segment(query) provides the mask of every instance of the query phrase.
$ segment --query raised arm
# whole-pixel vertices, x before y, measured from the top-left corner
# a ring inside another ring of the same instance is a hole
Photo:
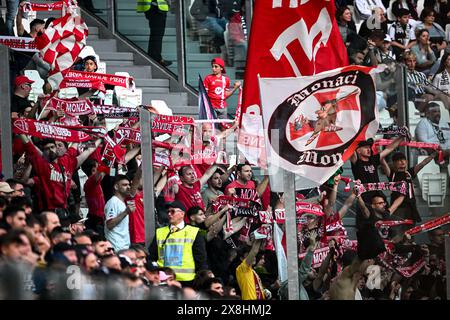
[[[100,138],[95,141],[95,145],[92,147],[90,147],[85,150],[80,154],[77,157],[77,167],[80,167],[88,158],[98,147],[103,139]],[[71,146],[77,149],[78,145],[79,144],[75,144]]]
[[[342,220],[345,215],[349,209],[353,204],[355,197],[356,199],[356,195],[357,194],[353,193],[349,195],[349,196],[346,200],[343,205],[338,212],[340,220]]]
[[[328,202],[324,209],[324,213],[328,216],[331,216],[332,214],[333,208],[335,204],[337,196],[337,192],[338,186],[341,176],[340,173],[333,178],[334,179],[334,183],[329,196],[328,198]]]
[[[134,197],[136,194],[140,185],[142,176],[142,163],[138,168],[133,179],[131,183],[130,193],[131,197]]]
[[[403,137],[397,137],[397,138],[393,140],[393,141],[390,145],[386,146],[386,148],[382,151],[380,153],[380,159],[382,159],[384,158],[392,152],[398,147],[400,143],[403,139]]]
[[[431,154],[426,158],[419,163],[414,167],[414,173],[416,176],[421,169],[422,169],[430,162],[435,158],[438,153],[436,152],[434,152]]]
[[[265,175],[263,180],[258,185],[256,189],[257,192],[260,197],[263,194],[267,187],[269,182],[269,176],[267,175]]]
[[[210,166],[199,180],[201,186],[205,185],[207,182],[217,169],[217,166],[218,165],[214,164]]]
[[[360,195],[358,198],[357,196],[358,201],[358,205],[364,217],[364,218],[368,219],[370,216],[370,212],[368,208],[366,206],[364,202],[364,201]]]
[[[263,239],[257,239],[255,240],[254,241],[252,247],[245,260],[247,264],[247,265],[251,266],[256,257],[256,256],[259,251],[261,245],[263,241]]]

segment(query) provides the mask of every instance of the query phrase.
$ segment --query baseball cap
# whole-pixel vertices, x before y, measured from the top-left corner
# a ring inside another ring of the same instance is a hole
[[[374,142],[373,139],[367,139],[369,140],[359,142],[358,147],[358,148],[366,146],[370,146],[370,147],[372,146]]]
[[[226,73],[225,64],[223,60],[221,58],[217,57],[212,59],[211,64],[216,64],[222,67],[222,73]]]
[[[15,78],[15,87],[19,86],[25,83],[29,83],[30,84],[34,83],[34,81],[25,76],[21,75]]]
[[[170,278],[169,277],[164,271],[159,271],[159,278],[161,282],[165,281]]]
[[[384,42],[391,42],[392,40],[390,36],[389,35],[385,35]]]
[[[14,192],[14,191],[7,182],[0,182],[0,192],[6,193],[10,193]]]
[[[180,201],[176,200],[175,201],[167,203],[165,206],[166,209],[172,208],[176,208],[180,209],[185,212],[186,212],[185,206],[184,206]]]
[[[71,216],[70,219],[70,224],[84,223],[84,222],[89,219],[87,217],[85,218],[81,218],[77,216]]]

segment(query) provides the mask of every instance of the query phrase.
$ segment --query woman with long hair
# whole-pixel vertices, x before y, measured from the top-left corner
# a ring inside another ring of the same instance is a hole
[[[426,29],[417,29],[416,32],[416,38],[417,40],[416,44],[411,47],[411,52],[415,54],[417,60],[416,63],[416,70],[424,72],[427,76],[430,72],[432,67],[436,62],[436,58],[435,54],[432,49],[430,40],[429,31]]]
[[[343,6],[345,7],[340,7],[336,9],[335,17],[342,37],[344,42],[347,46],[351,41],[352,39],[352,36],[356,34],[356,28],[355,24],[352,19],[352,14],[350,10],[347,6]]]

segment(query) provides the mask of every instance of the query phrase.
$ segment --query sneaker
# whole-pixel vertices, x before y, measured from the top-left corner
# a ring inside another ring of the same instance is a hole
[[[169,60],[165,60],[163,58],[160,62],[161,65],[166,67],[172,65],[173,63],[173,62]]]

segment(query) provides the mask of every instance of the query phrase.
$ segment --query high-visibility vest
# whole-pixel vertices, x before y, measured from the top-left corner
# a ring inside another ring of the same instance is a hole
[[[192,251],[193,244],[197,235],[199,228],[187,225],[184,228],[175,232],[171,233],[169,226],[163,227],[156,230],[156,236],[158,251],[158,258],[157,263],[159,267],[170,267],[176,274],[176,281],[192,281],[195,277],[195,263]]]
[[[165,0],[159,0],[155,1],[149,0],[138,0],[137,2],[137,6],[136,11],[141,13],[150,10],[150,8],[152,4],[157,5],[158,9],[163,12],[167,12],[169,9],[169,5],[167,1]]]

